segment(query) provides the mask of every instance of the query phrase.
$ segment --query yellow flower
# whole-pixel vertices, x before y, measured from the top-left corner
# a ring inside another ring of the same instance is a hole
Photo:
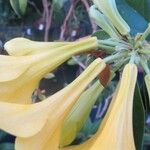
[[[23,150],[23,149],[27,150],[42,150],[49,149],[49,143],[53,142],[58,144],[60,136],[58,137],[57,135],[57,142],[54,138],[56,133],[60,133],[60,128],[62,125],[64,120],[79,97],[83,91],[92,80],[105,68],[105,64],[102,60],[98,58],[75,80],[65,88],[41,102],[34,104],[27,104],[25,105],[21,104],[17,104],[2,102],[0,102],[0,128],[16,136],[18,136],[16,142],[16,149]],[[54,146],[56,145],[51,145]]]
[[[38,85],[39,81],[48,73],[52,71],[61,64],[71,57],[71,56],[97,48],[97,39],[94,37],[89,37],[70,44],[65,46],[59,47],[54,50],[48,51],[46,51],[32,55],[22,56],[17,57],[13,56],[8,56],[0,55],[0,101],[3,101],[17,103],[31,103],[31,96],[33,92]]]
[[[130,28],[128,24],[127,24],[119,13],[118,9],[117,8],[115,0],[93,0],[94,3],[97,8],[98,6],[98,8],[112,23],[116,28],[122,35],[126,35],[130,32]]]
[[[45,42],[33,41],[25,38],[19,37],[17,38],[15,38],[5,43],[4,47],[6,51],[7,51],[9,55],[17,56],[21,56],[30,54],[34,54],[39,52],[43,52],[44,51],[49,50],[49,51],[54,49],[55,48],[56,48],[67,45],[73,43],[71,42]]]
[[[135,147],[133,133],[132,115],[133,107],[133,100],[134,92],[137,76],[137,67],[133,64],[127,64],[124,69],[123,72],[121,81],[112,100],[108,110],[100,127],[97,133],[90,139],[84,143],[80,145],[68,147],[61,149],[62,150],[133,150],[137,149]],[[55,149],[58,150],[59,148]]]
[[[47,141],[52,139],[50,138],[53,133],[58,127],[60,125],[62,126],[64,119],[83,91],[90,82],[105,68],[105,64],[102,60],[98,58],[75,80],[65,88],[41,102],[34,104],[25,104],[27,105],[20,104],[16,104],[4,102],[0,102],[0,129],[2,129],[14,135],[19,136],[19,138],[17,138],[17,145],[22,147],[22,145],[24,149],[28,149],[31,147],[32,150],[36,147],[43,147],[43,146]],[[25,143],[30,143],[26,145]],[[25,138],[20,138],[20,137],[24,137]],[[40,139],[42,138],[43,140]]]

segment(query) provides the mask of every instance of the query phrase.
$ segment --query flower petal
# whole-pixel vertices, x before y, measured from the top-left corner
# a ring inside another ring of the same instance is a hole
[[[105,65],[100,59],[97,59],[74,81],[68,86],[51,97],[50,97],[48,101],[49,105],[49,117],[47,122],[40,132],[39,132],[33,136],[27,138],[23,138],[17,137],[16,142],[16,149],[23,150],[28,148],[28,150],[38,150],[43,150],[45,146],[45,143],[51,143],[52,136],[55,131],[56,130],[61,126],[63,125],[63,122],[66,117],[75,103],[76,102],[83,91],[90,82],[104,69]],[[41,139],[39,143],[37,143],[37,141],[39,138]]]
[[[41,52],[48,50],[52,50],[57,47],[61,47],[62,46],[67,45],[72,42],[45,42],[33,41],[25,38],[19,37],[17,38],[15,38],[5,43],[4,47],[5,49],[9,54],[10,55],[17,56],[21,56],[26,55],[33,54]]]
[[[20,76],[30,67],[30,63],[25,63],[27,62],[22,59],[24,58],[18,58],[2,55],[0,55],[0,82],[3,82],[10,81],[19,77]]]
[[[60,91],[41,102],[35,104],[23,105],[16,104],[10,103],[0,102],[0,128],[14,135],[21,137],[25,137],[32,136],[38,132],[44,126],[47,119],[48,117],[48,121],[50,125],[47,127],[50,128],[51,133],[53,130],[51,129],[55,128],[56,124],[61,121],[71,108],[72,106],[89,83],[104,69],[105,65],[105,64],[101,59],[97,59],[75,80],[69,85]]]
[[[38,53],[33,55],[22,56],[18,57],[10,56],[0,56],[3,59],[0,59],[0,82],[0,94],[0,101],[3,101],[15,103],[22,103],[26,104],[32,102],[31,97],[33,92],[38,85],[39,81],[48,73],[52,71],[61,64],[67,60],[74,55],[78,54],[82,52],[86,52],[97,47],[97,38],[93,37],[88,37],[90,38],[85,38],[83,39],[66,46],[60,47],[52,51],[46,51],[42,53]]]

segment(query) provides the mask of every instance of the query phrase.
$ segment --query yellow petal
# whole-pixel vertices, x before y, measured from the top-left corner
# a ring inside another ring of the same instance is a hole
[[[41,102],[34,104],[23,105],[19,104],[8,103],[4,102],[0,102],[0,128],[14,135],[22,137],[26,137],[31,136],[39,131],[45,123],[47,119],[48,115],[50,117],[48,120],[53,125],[48,127],[53,128],[51,126],[56,126],[53,124],[55,120],[58,121],[63,117],[63,113],[67,113],[71,108],[70,108],[75,102],[82,92],[91,81],[102,71],[105,66],[105,64],[101,59],[97,59],[75,80],[69,85],[60,91]]]
[[[0,101],[4,101],[16,103],[31,103],[31,96],[34,90],[38,85],[39,81],[48,73],[52,71],[61,64],[70,58],[71,56],[94,49],[97,47],[97,39],[94,37],[89,37],[73,43],[69,45],[61,47],[58,48],[53,51],[45,51],[45,52],[32,55],[22,56],[18,57],[10,56],[4,56],[0,55],[0,68],[1,66],[0,73]]]
[[[29,68],[30,64],[31,63],[28,63],[24,60],[21,58],[16,59],[15,57],[11,57],[3,55],[0,55],[0,82],[10,81],[17,78],[21,75]]]
[[[122,17],[119,13],[118,9],[117,9],[115,0],[93,0],[94,4],[99,8],[99,10],[103,12],[106,17],[108,17],[108,18],[113,24],[116,28],[122,35],[126,35],[130,32],[130,28],[129,26]]]
[[[0,102],[0,129],[4,130],[10,133],[11,134],[20,136],[24,136],[24,137],[32,135],[41,130],[41,129],[44,125],[45,124],[48,117],[48,113],[49,111],[47,107],[47,103],[43,102],[34,104],[26,105],[17,104],[2,102]]]
[[[42,52],[48,50],[53,50],[54,48],[63,46],[67,45],[72,42],[45,42],[33,41],[25,38],[19,37],[17,38],[15,38],[5,43],[4,47],[6,51],[7,51],[9,55],[17,56],[21,56],[30,54],[34,54],[40,52]]]
[[[33,136],[25,138],[17,137],[16,142],[16,149],[23,150],[27,150],[25,149],[32,150],[43,150],[45,146],[45,144],[51,144],[51,140],[55,131],[56,130],[61,126],[63,125],[63,122],[66,117],[83,91],[90,82],[104,69],[105,65],[100,59],[97,59],[74,81],[68,86],[54,95],[49,98],[48,100],[49,110],[48,119],[42,130]]]
[[[48,140],[51,140],[47,142],[46,140],[46,142],[43,146],[42,150],[58,150],[59,149],[59,145],[61,130],[61,126],[59,126],[53,133],[51,137],[53,137]],[[21,150],[22,149],[22,145],[21,144],[19,145],[16,144],[15,147],[16,150],[19,149],[17,150]],[[36,140],[38,141],[35,142],[39,143],[40,142],[42,137]],[[27,146],[26,147],[27,149],[31,149]],[[38,150],[38,147],[37,147],[34,149]]]
[[[127,64],[124,69],[123,72],[122,77],[118,91],[115,95],[115,99],[110,103],[114,103],[109,106],[111,106],[108,111],[108,116],[106,113],[106,119],[104,119],[104,122],[101,128],[101,125],[97,133],[91,139],[80,145],[76,146],[74,146],[62,149],[60,150],[83,150],[81,149],[90,150],[135,150],[135,146],[134,142],[133,133],[132,114],[133,108],[133,98],[137,75],[137,69],[135,65],[133,64]]]

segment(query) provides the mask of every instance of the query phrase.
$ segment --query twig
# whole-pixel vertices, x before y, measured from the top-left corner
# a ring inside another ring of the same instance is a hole
[[[59,39],[62,40],[64,40],[64,35],[66,31],[67,25],[67,23],[72,14],[74,9],[74,4],[76,3],[72,2],[68,12],[65,18],[62,26],[61,27],[61,31]]]
[[[37,13],[41,16],[42,16],[42,14],[38,8],[37,8],[36,4],[32,1],[28,0],[28,3],[33,6]]]
[[[49,7],[48,0],[42,0],[43,4],[44,11],[43,14],[43,18],[45,18],[45,28],[44,41],[48,41],[49,30],[51,26],[53,13],[53,7],[51,4],[51,9],[49,9]]]
[[[75,56],[72,57],[75,62],[77,62],[77,63],[82,69],[86,69],[86,66],[79,60],[81,59],[79,59]]]
[[[88,14],[88,12],[90,7],[87,1],[88,0],[81,0],[81,1],[85,7]],[[89,18],[93,32],[95,32],[97,28],[96,24],[92,21],[90,17]]]
[[[102,109],[100,108],[102,107],[98,107],[98,110],[96,115],[96,119],[98,119],[102,117],[106,111],[109,104],[110,100],[111,99],[113,95],[108,96],[105,100],[105,103]]]

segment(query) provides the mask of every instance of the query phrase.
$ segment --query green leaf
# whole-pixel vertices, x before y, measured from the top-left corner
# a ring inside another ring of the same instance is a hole
[[[27,0],[10,0],[10,3],[12,7],[16,14],[20,17],[25,14],[27,5]]]
[[[146,134],[145,132],[144,137],[144,144],[146,144],[150,145],[150,134]]]
[[[110,37],[106,32],[101,29],[99,30],[98,30],[92,34],[92,36],[96,36],[98,39],[103,40],[110,38]]]
[[[144,131],[145,117],[145,113],[143,105],[142,98],[140,92],[140,90],[138,84],[137,84],[135,89],[133,110],[133,124],[134,138],[135,142],[136,150],[141,150],[143,146],[143,139]]]
[[[138,12],[149,22],[150,22],[150,0],[126,0],[130,6],[131,6]]]
[[[102,91],[105,88],[99,83],[101,82],[97,81],[95,83],[82,94],[77,102],[64,122],[64,124],[62,130],[60,146],[63,147],[63,146],[71,144],[72,142],[75,138],[77,134],[83,126],[87,119],[90,113],[93,106],[99,95]]]
[[[55,11],[60,11],[60,10],[63,6],[65,2],[65,0],[53,0],[53,6]]]
[[[14,144],[12,143],[4,143],[0,144],[0,150],[14,150]]]
[[[90,118],[88,118],[88,119],[84,125],[80,132],[83,133],[84,133],[85,137],[89,137],[90,135],[95,134],[99,127],[101,123],[102,119],[100,119],[96,121],[93,123],[92,122]]]
[[[0,130],[0,141],[4,140],[8,134],[9,133],[3,132],[5,131]]]
[[[121,15],[130,27],[131,29],[131,35],[137,35],[135,34],[140,33],[144,32],[148,25],[148,23],[143,16],[136,11],[130,6],[127,4],[125,0],[116,0],[117,6],[118,9]]]
[[[21,13],[22,15],[25,14],[27,5],[27,0],[19,0],[19,4]]]

